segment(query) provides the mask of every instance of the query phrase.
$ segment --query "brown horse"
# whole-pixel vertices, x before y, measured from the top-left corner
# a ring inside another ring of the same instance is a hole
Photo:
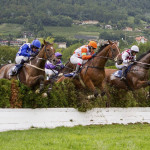
[[[104,89],[102,83],[105,77],[105,72],[104,67],[106,63],[107,60],[110,59],[114,60],[120,53],[120,51],[116,44],[110,41],[109,42],[109,43],[102,46],[101,46],[96,55],[97,56],[89,60],[88,61],[87,63],[83,65],[82,69],[79,75],[80,80],[78,79],[74,79],[74,81],[76,80],[78,82],[83,81],[80,83],[84,83],[85,87],[89,89],[94,92],[94,96],[97,97],[98,95],[98,91],[96,89],[97,86],[101,91],[101,95],[105,94],[104,93]],[[67,78],[67,77],[62,76],[57,82],[60,82]]]
[[[127,74],[126,81],[121,81],[120,78],[114,76],[113,73],[117,71],[117,69],[105,69],[106,78],[105,79],[105,83],[115,87],[115,88],[129,90],[135,90],[139,89],[143,87],[144,88],[148,86],[150,86],[150,81],[148,81],[149,77],[148,69],[150,69],[150,50],[149,50],[138,58],[131,67],[130,71]]]
[[[40,84],[40,90],[44,89],[43,88],[43,85],[45,77],[45,71],[44,69],[46,60],[48,60],[52,62],[56,62],[57,60],[56,56],[55,55],[55,49],[53,48],[53,44],[51,44],[47,42],[44,40],[44,44],[42,45],[42,49],[41,49],[36,57],[32,59],[30,59],[28,63],[25,63],[23,67],[20,71],[18,75],[12,77],[13,79],[17,79],[21,81],[20,82],[28,86],[29,87],[35,87],[35,86]],[[0,69],[0,79],[3,78],[10,79],[9,72],[12,70],[10,69],[16,65],[14,64],[9,64],[2,66]]]

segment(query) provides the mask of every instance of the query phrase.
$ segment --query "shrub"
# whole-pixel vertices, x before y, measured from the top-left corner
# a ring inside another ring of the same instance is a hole
[[[5,79],[1,79],[0,82],[0,107],[3,108],[9,108],[10,106],[10,100],[9,102],[11,95],[11,81]]]

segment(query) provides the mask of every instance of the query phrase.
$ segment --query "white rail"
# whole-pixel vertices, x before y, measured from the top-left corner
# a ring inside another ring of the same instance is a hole
[[[52,108],[44,109],[46,108],[38,109],[0,109],[0,131],[17,130],[19,130],[28,129],[32,127],[43,128],[54,128],[60,126],[65,126],[72,127],[77,125],[81,125],[85,126],[88,125],[109,124],[115,123],[120,124],[136,123],[138,122],[143,123],[145,122],[150,123],[150,107],[134,107],[132,108],[95,108],[89,111],[85,112],[80,112],[77,110],[73,108]]]

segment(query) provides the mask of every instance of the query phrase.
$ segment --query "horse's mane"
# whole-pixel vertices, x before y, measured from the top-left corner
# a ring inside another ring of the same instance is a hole
[[[46,44],[48,44],[52,45],[52,43],[46,41],[45,40]],[[43,43],[41,46],[41,50],[44,46],[44,45]]]
[[[101,52],[101,51],[110,44],[107,43],[102,45],[101,45],[97,51],[97,53]]]
[[[148,51],[140,55],[137,59],[137,61],[141,60],[141,59],[149,53],[150,53],[150,50],[148,50]]]

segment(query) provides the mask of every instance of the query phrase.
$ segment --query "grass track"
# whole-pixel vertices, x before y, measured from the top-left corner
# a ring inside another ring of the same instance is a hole
[[[65,127],[61,127],[53,129],[35,129],[20,131],[14,131],[4,132],[0,133],[0,150],[149,150],[150,144],[150,125],[148,124],[134,124],[130,125],[108,125],[90,126],[82,127],[84,126],[79,126],[71,128]]]

